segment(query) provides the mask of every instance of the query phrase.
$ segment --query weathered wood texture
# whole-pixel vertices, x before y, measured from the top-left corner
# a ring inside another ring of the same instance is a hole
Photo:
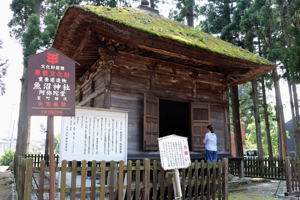
[[[209,73],[199,69],[190,69],[186,66],[170,63],[152,59],[147,59],[143,57],[126,53],[119,53],[117,59],[116,57],[115,65],[112,70],[112,84],[111,88],[115,89],[138,92],[139,93],[146,93],[150,92],[154,95],[161,97],[182,100],[199,100],[213,102],[224,102],[223,95],[225,91],[224,80],[224,76],[217,73]]]
[[[211,124],[213,125],[215,133],[217,136],[217,141],[218,151],[221,152],[226,152],[226,145],[230,144],[229,143],[228,139],[229,137],[229,135],[226,122],[226,115],[225,108],[226,110],[226,105],[222,105],[212,104],[210,105],[211,117]]]
[[[226,121],[225,109],[227,104],[223,76],[216,73],[211,73],[201,70],[191,69],[182,65],[176,65],[152,59],[144,59],[139,56],[126,53],[120,53],[99,48],[100,58],[97,62],[92,65],[92,70],[86,72],[79,80],[80,84],[77,85],[76,95],[77,105],[95,107],[101,107],[128,111],[128,118],[129,122],[128,133],[128,151],[129,155],[143,152],[143,150],[150,151],[158,151],[157,141],[160,126],[156,123],[151,125],[150,121],[153,120],[153,113],[156,113],[156,122],[159,118],[159,113],[153,111],[158,109],[159,105],[150,104],[154,101],[149,101],[149,106],[147,106],[147,101],[144,97],[144,93],[153,98],[187,102],[194,106],[190,112],[192,121],[191,124],[192,145],[191,149],[194,151],[204,151],[203,139],[206,132],[206,126],[212,123],[215,127],[215,131],[218,137],[218,144],[219,152],[226,152],[226,140],[228,132]],[[204,109],[203,104],[207,111],[203,112],[208,116],[203,117],[200,111]],[[107,55],[107,52],[117,56]],[[148,114],[144,115],[148,109]]]
[[[80,162],[75,161],[69,162],[62,160],[62,166],[56,167],[56,172],[62,175],[57,177],[60,184],[56,191],[60,195],[60,199],[98,199],[102,200],[107,199],[116,199],[121,200],[125,198],[138,200],[145,199],[174,199],[174,193],[172,183],[172,174],[163,170],[158,162],[146,159],[142,161],[141,160],[131,161],[130,159],[126,165],[123,161],[117,162],[113,161],[109,162],[101,161],[96,161],[88,162],[84,160]],[[227,159],[223,159],[212,165],[203,161],[195,161],[189,168],[180,170],[183,199],[199,199],[228,200],[228,183],[227,179],[228,173]],[[25,200],[29,200],[38,196],[38,200],[48,199],[49,191],[46,174],[50,171],[44,164],[38,164],[39,167],[33,167],[32,159],[25,159],[19,157],[17,165],[18,175],[16,178],[17,191],[21,198]],[[88,181],[87,176],[92,176]],[[65,178],[71,176],[71,180]]]
[[[300,191],[300,158],[292,158],[286,157],[285,161],[286,171],[285,169],[286,174],[287,188],[287,192],[292,193],[299,193]]]
[[[243,158],[239,158],[241,159],[235,158],[229,159],[229,171],[231,174],[240,176],[242,172],[246,177],[257,177],[271,179],[283,180],[287,178],[286,175],[286,160],[282,158],[270,158],[272,157],[266,158],[250,157],[247,157]],[[292,169],[296,170],[295,165]],[[243,164],[240,163],[243,162]],[[243,167],[243,169],[240,168]]]

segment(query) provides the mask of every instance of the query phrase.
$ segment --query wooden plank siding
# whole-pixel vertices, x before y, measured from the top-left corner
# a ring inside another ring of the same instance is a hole
[[[134,158],[130,155],[140,155],[142,159],[144,151],[143,148],[144,139],[143,135],[144,109],[144,94],[149,94],[160,99],[190,103],[195,102],[202,103],[210,105],[210,113],[211,119],[204,124],[202,130],[204,136],[206,131],[205,127],[210,123],[214,126],[218,139],[218,151],[222,153],[228,153],[226,146],[230,146],[225,142],[229,142],[228,137],[226,114],[227,101],[223,75],[216,73],[211,73],[198,69],[191,69],[183,65],[176,65],[164,61],[151,59],[141,59],[140,56],[126,53],[117,52],[114,58],[113,65],[109,66],[100,62],[101,58],[91,67],[95,71],[89,70],[79,79],[76,90],[76,99],[77,105],[84,106],[114,109],[128,111],[128,158]],[[197,151],[203,151],[203,146],[194,149]],[[158,154],[153,154],[149,153],[158,159]],[[202,136],[197,140],[202,141]],[[156,151],[156,147],[152,150]]]

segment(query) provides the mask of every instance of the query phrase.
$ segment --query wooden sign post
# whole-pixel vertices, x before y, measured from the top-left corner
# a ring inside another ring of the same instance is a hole
[[[55,182],[56,176],[54,154],[54,116],[75,116],[75,61],[62,54],[62,53],[52,48],[43,52],[36,54],[30,56],[28,62],[28,111],[29,115],[44,116],[48,116],[47,124],[47,128],[49,140],[49,156],[50,162],[49,166],[50,170],[50,200],[55,200]]]
[[[180,177],[179,170],[177,169],[184,168],[190,167],[191,163],[187,139],[188,138],[175,135],[171,135],[169,136],[158,138],[160,156],[162,168],[165,170],[172,170],[173,177],[173,181],[174,195],[176,200],[181,200],[182,198],[182,194],[180,182]]]
[[[50,160],[49,158],[50,178],[50,194],[49,198],[50,200],[54,200],[55,198],[55,173],[55,166],[54,151],[54,123],[53,116],[48,116],[47,123],[47,128],[49,140],[49,154]]]

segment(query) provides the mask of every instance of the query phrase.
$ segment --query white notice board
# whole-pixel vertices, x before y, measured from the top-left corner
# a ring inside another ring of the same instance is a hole
[[[169,135],[171,136],[161,137],[163,138],[158,138],[159,149],[160,153],[161,164],[164,170],[178,169],[182,168],[186,168],[190,166],[191,164],[190,156],[187,138],[175,135]]]
[[[128,124],[128,113],[123,111],[119,111],[104,109],[93,108],[77,107],[75,113],[75,117],[62,117],[62,134],[60,150],[60,160],[85,160],[90,161],[95,160],[99,161],[103,160],[108,161],[121,161],[119,160],[127,161],[127,146]]]

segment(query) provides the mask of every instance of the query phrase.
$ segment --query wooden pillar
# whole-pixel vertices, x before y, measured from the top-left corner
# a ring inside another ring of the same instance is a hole
[[[239,171],[239,176],[240,178],[244,178],[245,176],[245,168],[243,167],[245,167],[244,163],[244,159],[242,158],[240,162],[240,165],[239,168],[240,166]]]
[[[292,180],[291,176],[291,172],[290,159],[291,158],[287,157],[285,159],[286,178],[286,183],[287,191],[288,193],[292,192],[291,185],[291,178]]]
[[[50,200],[54,200],[55,198],[55,177],[56,179],[55,164],[56,164],[54,158],[54,123],[53,116],[48,116],[47,124],[47,128],[49,135],[49,157],[50,163],[49,167],[50,175],[50,193],[49,197]]]
[[[243,146],[241,129],[240,122],[240,116],[239,109],[240,109],[238,93],[238,86],[233,86],[231,89],[231,98],[232,116],[232,121],[234,129],[234,132],[236,144],[236,150],[237,156],[243,156]]]
[[[116,51],[115,47],[110,45],[108,43],[105,49],[101,48],[98,48],[98,52],[100,56],[100,61],[99,63],[102,69],[105,70],[105,81],[104,102],[103,107],[106,108],[110,108],[111,106],[111,85],[112,73],[112,69],[114,65],[116,56]]]
[[[110,70],[106,73],[105,77],[106,76],[105,90],[104,93],[104,103],[103,107],[106,108],[108,108],[108,110],[111,106],[111,75]]]
[[[33,161],[30,157],[29,159],[26,159],[25,162],[26,169],[25,170],[25,177],[24,182],[25,180],[24,187],[24,192],[23,196],[24,200],[31,200],[32,198],[32,182],[33,166]],[[24,173],[23,171],[22,173]]]

